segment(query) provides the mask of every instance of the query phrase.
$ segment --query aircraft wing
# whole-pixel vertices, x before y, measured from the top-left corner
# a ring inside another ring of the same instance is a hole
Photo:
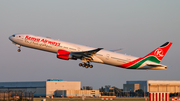
[[[124,49],[120,48],[122,49],[110,50],[110,51],[114,52],[118,52],[124,50],[126,49]]]
[[[103,49],[104,48],[97,48],[97,49],[86,51],[81,51],[75,52],[71,52],[72,55],[76,57],[81,58],[81,59],[87,57],[91,57],[99,51]]]

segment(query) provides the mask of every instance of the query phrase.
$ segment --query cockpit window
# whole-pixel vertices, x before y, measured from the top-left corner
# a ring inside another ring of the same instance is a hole
[[[11,35],[14,37],[15,37],[15,35]]]

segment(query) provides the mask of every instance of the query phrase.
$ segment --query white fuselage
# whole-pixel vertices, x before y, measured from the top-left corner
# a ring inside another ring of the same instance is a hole
[[[49,38],[42,37],[33,35],[25,34],[17,34],[13,37],[9,37],[10,40],[17,45],[28,47],[41,50],[50,52],[55,53],[60,49],[65,50],[71,52],[80,51],[84,51],[96,49],[94,48],[85,46],[71,43],[58,40],[56,40]],[[132,61],[136,59],[138,59],[138,57],[128,56],[130,55],[121,54],[114,52],[109,51],[102,49],[104,50],[101,50],[94,55],[92,56],[93,60],[92,62],[102,63],[115,66],[119,66],[119,65],[127,63]],[[145,66],[145,69],[150,67],[144,65],[148,64],[146,63],[156,64],[156,63],[149,61],[147,61],[137,68],[138,69],[139,69],[144,66]]]

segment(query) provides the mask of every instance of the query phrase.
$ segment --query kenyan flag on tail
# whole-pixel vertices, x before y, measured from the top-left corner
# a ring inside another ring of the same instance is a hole
[[[147,58],[150,57],[148,60],[153,62],[160,63],[163,58],[168,50],[172,44],[171,42],[167,42],[165,43],[150,53],[143,58]]]
[[[151,61],[156,63],[160,63],[163,58],[168,50],[172,44],[171,42],[167,42],[165,43],[150,53],[144,57],[140,58],[137,59],[130,62],[123,64],[117,66],[120,67],[131,69],[135,69],[142,65],[143,63],[147,61]]]

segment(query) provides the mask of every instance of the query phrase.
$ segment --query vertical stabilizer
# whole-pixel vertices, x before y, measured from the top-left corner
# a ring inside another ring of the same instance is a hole
[[[144,57],[142,58],[148,58],[148,60],[153,62],[160,63],[163,58],[165,55],[167,51],[168,51],[172,44],[172,42],[167,42],[165,43],[150,53]]]

